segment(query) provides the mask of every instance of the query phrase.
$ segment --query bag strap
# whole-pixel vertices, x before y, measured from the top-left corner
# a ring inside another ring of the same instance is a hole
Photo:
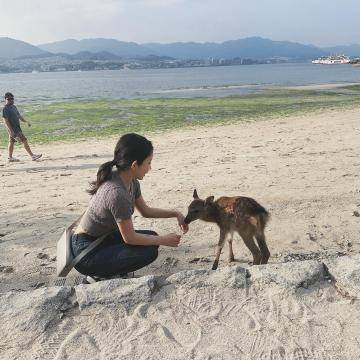
[[[71,230],[79,223],[79,222],[84,214],[85,214],[86,210],[66,229]]]
[[[95,240],[85,249],[77,256],[73,259],[71,263],[71,267],[73,267],[78,263],[89,253],[103,241],[106,237],[112,233],[113,232],[110,232],[103,235]]]

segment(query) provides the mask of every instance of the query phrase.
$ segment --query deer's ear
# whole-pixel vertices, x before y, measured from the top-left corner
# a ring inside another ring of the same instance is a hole
[[[214,199],[214,196],[210,196],[208,197],[207,197],[205,201],[205,205],[211,205],[209,204],[213,203]]]
[[[195,199],[199,199],[197,192],[196,188],[195,190],[194,188],[193,197]]]

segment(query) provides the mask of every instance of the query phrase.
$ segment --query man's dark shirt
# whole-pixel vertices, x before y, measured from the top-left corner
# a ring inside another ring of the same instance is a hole
[[[15,105],[12,105],[8,104],[4,106],[3,111],[3,118],[5,118],[9,121],[11,128],[14,132],[15,133],[19,133],[17,132],[21,131],[20,123],[19,118],[20,120],[20,114]]]

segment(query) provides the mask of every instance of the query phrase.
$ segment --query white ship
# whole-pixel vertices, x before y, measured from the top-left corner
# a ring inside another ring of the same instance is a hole
[[[323,57],[313,60],[312,61],[313,64],[348,64],[350,63],[350,59],[348,56],[342,55],[330,55],[332,56]]]

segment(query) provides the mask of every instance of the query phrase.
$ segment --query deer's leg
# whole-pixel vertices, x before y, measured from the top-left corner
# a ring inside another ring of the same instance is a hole
[[[263,230],[260,234],[256,234],[255,237],[259,246],[261,253],[262,257],[261,258],[261,264],[267,264],[268,260],[270,256],[270,253],[266,243],[265,234],[264,236]]]
[[[233,262],[234,260],[234,256],[232,244],[233,239],[233,235],[232,233],[228,241],[229,243],[229,256],[228,260],[229,262]]]
[[[214,263],[213,262],[212,270],[216,270],[218,266],[220,255],[224,244],[226,233],[225,231],[221,230],[220,231],[220,236],[219,241],[217,247],[216,255]]]
[[[253,265],[259,265],[261,262],[262,257],[261,253],[259,249],[255,243],[252,232],[246,232],[240,234],[243,239],[245,244],[252,254],[253,258]]]

